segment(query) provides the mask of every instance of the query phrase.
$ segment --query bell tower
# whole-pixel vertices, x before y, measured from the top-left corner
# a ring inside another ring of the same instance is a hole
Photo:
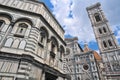
[[[120,71],[120,49],[119,47],[116,39],[113,32],[111,31],[108,21],[105,16],[102,10],[101,11],[101,6],[100,8],[101,4],[99,3],[97,3],[93,5],[86,8],[88,13],[89,18],[91,22],[95,36],[98,44],[102,59],[102,64],[103,62],[104,68],[101,70],[106,73],[103,74],[104,73],[102,73],[104,77],[105,79],[103,80],[119,80],[120,78],[120,73],[119,75]]]
[[[100,8],[101,4],[99,3],[97,3],[91,6],[86,8],[88,13],[88,15],[90,19],[94,32],[96,39],[98,43],[99,49],[101,53],[110,51],[118,48],[118,44],[115,37],[113,32],[111,30],[109,26],[108,20],[106,18],[102,10],[101,11],[101,6]]]

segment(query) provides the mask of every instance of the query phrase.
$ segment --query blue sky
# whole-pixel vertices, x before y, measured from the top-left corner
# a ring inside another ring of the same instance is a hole
[[[97,45],[93,31],[90,21],[87,14],[86,7],[87,7],[98,2],[100,2],[102,6],[101,5],[103,12],[104,10],[104,13],[106,17],[109,21],[110,26],[112,30],[115,34],[116,37],[118,41],[119,44],[120,42],[120,14],[119,16],[120,12],[120,1],[118,0],[40,0],[43,1],[52,13],[56,18],[62,27],[64,28],[65,32],[65,37],[72,37],[77,36],[79,38],[79,42],[82,47],[83,47],[85,41],[86,42],[87,42],[89,47],[94,50],[98,51],[99,53]]]

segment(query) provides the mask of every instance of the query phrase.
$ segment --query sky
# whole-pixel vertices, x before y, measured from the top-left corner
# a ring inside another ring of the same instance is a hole
[[[63,28],[65,31],[65,38],[78,37],[79,41],[78,41],[82,48],[84,45],[84,43],[87,43],[90,49],[95,50],[98,52],[99,52],[98,47],[92,27],[89,19],[88,16],[86,9],[86,7],[90,6],[98,2],[102,3],[101,4],[101,7],[105,15],[109,22],[110,26],[116,37],[116,40],[117,38],[119,45],[120,43],[120,14],[119,16],[120,12],[120,0],[40,0],[45,3],[48,8],[52,13]]]

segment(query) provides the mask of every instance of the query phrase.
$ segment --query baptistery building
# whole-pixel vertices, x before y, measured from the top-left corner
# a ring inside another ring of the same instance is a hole
[[[64,33],[65,31],[63,29],[51,13],[49,9],[45,6],[45,4],[36,0],[0,0],[0,80],[70,80],[68,76],[64,74],[63,69],[63,55],[64,57],[66,43],[64,41]]]

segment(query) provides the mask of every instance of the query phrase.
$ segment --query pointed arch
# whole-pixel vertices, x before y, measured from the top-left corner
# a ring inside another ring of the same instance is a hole
[[[22,40],[19,45],[19,49],[24,49],[26,44],[26,41],[24,40]]]
[[[5,46],[7,47],[11,47],[11,46],[13,42],[13,38],[8,38],[6,41]]]

